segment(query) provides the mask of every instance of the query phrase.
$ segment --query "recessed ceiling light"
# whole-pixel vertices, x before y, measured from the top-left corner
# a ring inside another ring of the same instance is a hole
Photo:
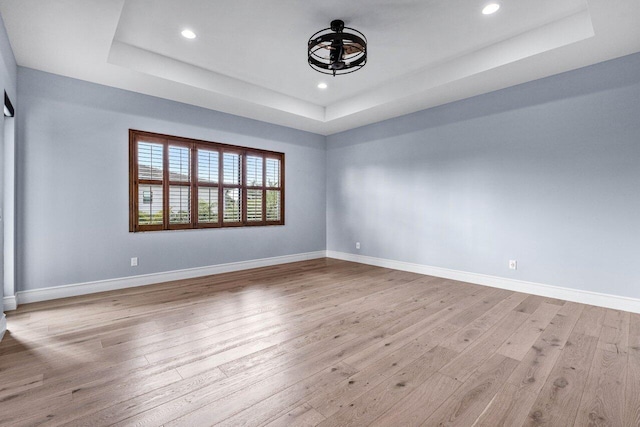
[[[188,39],[192,39],[196,38],[196,34],[192,31],[188,29],[186,29],[181,32],[182,36]]]
[[[326,83],[322,82],[317,85],[317,87],[320,89],[325,89],[329,86]]]
[[[482,13],[485,15],[489,15],[494,13],[498,11],[500,7],[501,6],[497,3],[491,3],[489,4],[488,4],[483,8]]]

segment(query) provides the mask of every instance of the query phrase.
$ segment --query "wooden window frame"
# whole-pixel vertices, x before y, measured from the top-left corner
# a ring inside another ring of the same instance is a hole
[[[285,225],[285,157],[284,153],[174,136],[130,129],[129,134],[129,232],[138,232],[172,230]],[[139,224],[139,188],[140,184],[161,186],[163,190],[163,224]],[[163,148],[163,180],[139,180],[138,141],[161,144]],[[190,207],[191,217],[189,223],[170,223],[169,207],[169,190],[172,185],[189,186],[191,194]],[[190,179],[189,183],[174,181],[170,181],[169,154],[169,146],[181,146],[190,148]],[[218,195],[218,222],[199,222],[198,213],[198,187],[217,187]],[[206,151],[218,151],[218,183],[198,182],[198,147]],[[237,222],[224,222],[224,188],[239,188],[241,192],[241,219]],[[241,158],[240,184],[224,184],[224,152],[239,154]],[[247,221],[247,190],[262,190],[262,221]],[[262,157],[262,186],[247,186],[246,160],[248,155]],[[280,191],[280,219],[276,221],[267,221],[267,190]],[[267,159],[277,159],[280,165],[280,175],[279,186],[275,187],[266,186],[266,167]]]

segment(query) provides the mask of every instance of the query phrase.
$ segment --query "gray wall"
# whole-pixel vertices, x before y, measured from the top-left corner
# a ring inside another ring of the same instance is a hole
[[[0,96],[6,91],[12,101],[14,108],[17,104],[16,94],[17,82],[17,68],[15,59],[8,38],[4,24],[0,16]],[[0,114],[0,146],[0,189],[2,189],[2,193],[0,193],[0,207],[2,214],[2,219],[0,222],[0,248],[4,247],[4,222],[6,214],[4,207],[3,201],[5,189],[5,182],[4,178],[6,149],[5,144],[5,119],[3,114]],[[3,309],[4,283],[4,249],[0,253],[0,318],[2,315]],[[4,106],[4,98],[2,98],[2,103]],[[9,218],[13,217],[10,213]],[[10,129],[14,129],[11,125]]]
[[[327,140],[327,249],[611,294],[640,298],[640,96],[640,55],[635,55],[330,136]],[[508,270],[508,259],[518,260],[518,271]],[[362,250],[355,250],[355,241],[361,241]]]
[[[18,240],[17,269],[19,291],[113,278],[315,251],[325,250],[325,193],[326,150],[324,137],[287,128],[28,69],[19,67],[18,72],[19,105],[18,112]],[[270,227],[132,233],[128,233],[128,132],[130,128],[284,152],[286,156],[286,225]],[[130,257],[139,256],[139,267],[130,267]]]
[[[640,247],[640,54],[631,56],[342,133],[328,138],[190,106],[21,68],[18,72],[18,284],[23,290],[327,249],[638,298],[640,273],[636,267]],[[287,155],[287,225],[283,227],[185,231],[133,234],[128,232],[128,173],[127,130],[131,128],[281,151]],[[508,259],[518,259],[518,271],[507,270]],[[140,267],[129,267],[129,257],[139,256]],[[363,249],[355,251],[354,242],[360,241]]]

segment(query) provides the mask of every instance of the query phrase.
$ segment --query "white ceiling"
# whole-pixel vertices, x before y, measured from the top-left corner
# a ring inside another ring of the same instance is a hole
[[[327,0],[323,2],[240,0],[231,2],[204,0],[0,0],[0,9],[18,65],[205,107],[326,135],[640,51],[640,1],[631,0],[500,0],[501,8],[495,15],[483,16],[480,9],[489,1],[467,0]],[[334,77],[323,75],[311,69],[306,62],[306,42],[313,33],[329,26],[331,19],[341,19],[367,36],[369,60],[366,66],[354,74]],[[193,40],[184,39],[179,33],[187,27],[199,36]],[[330,86],[324,91],[316,87],[321,80]]]

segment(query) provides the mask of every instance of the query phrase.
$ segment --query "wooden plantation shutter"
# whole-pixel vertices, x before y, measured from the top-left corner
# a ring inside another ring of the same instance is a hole
[[[178,229],[191,228],[192,221],[191,210],[192,212],[191,199],[191,145],[170,141],[166,146],[167,156],[166,155],[168,168],[165,168],[165,180],[168,184],[167,200],[169,229]]]
[[[243,217],[242,202],[243,193],[242,178],[242,172],[243,156],[241,152],[227,151],[223,151],[223,179],[222,183],[223,195],[223,223],[230,225],[243,225],[242,221]]]
[[[146,137],[139,140],[132,151],[132,155],[136,158],[137,169],[136,167],[137,185],[133,194],[137,214],[136,223],[142,228],[149,230],[159,230],[164,229],[164,197],[163,193],[164,171],[164,161],[165,157],[164,150],[165,145],[163,140],[151,137]]]
[[[197,221],[199,225],[208,227],[219,226],[219,220],[221,216],[219,200],[220,196],[220,154],[218,150],[199,148],[196,150],[197,156],[197,209],[198,214]]]
[[[148,231],[178,229],[273,225],[284,225],[284,154],[268,151],[130,130],[130,231]]]
[[[278,158],[266,158],[266,215],[267,223],[276,223],[283,221],[284,215],[283,192],[283,166],[281,160]]]
[[[264,157],[257,154],[252,153],[246,155],[246,218],[247,222],[263,222],[264,218],[264,208],[263,204],[264,196],[264,176],[263,172],[264,168]]]

